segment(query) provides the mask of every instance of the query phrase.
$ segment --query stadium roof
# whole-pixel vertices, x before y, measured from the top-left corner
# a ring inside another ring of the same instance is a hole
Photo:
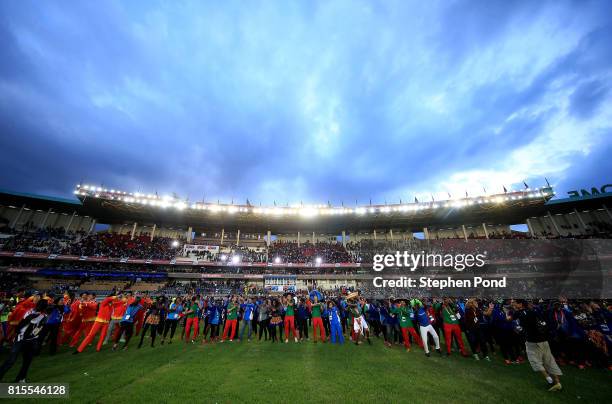
[[[174,197],[127,192],[93,186],[83,185],[76,188],[75,193],[92,216],[105,223],[124,223],[155,224],[166,227],[181,227],[190,226],[196,231],[218,230],[252,232],[294,233],[298,231],[337,234],[343,230],[351,232],[370,232],[375,229],[399,229],[419,232],[425,227],[445,227],[466,224],[478,225],[484,222],[491,224],[509,224],[524,223],[526,217],[542,212],[542,207],[554,194],[551,187],[513,191],[502,194],[460,198],[443,201],[433,201],[398,204],[357,206],[353,207],[322,205],[277,206],[259,207],[250,205],[219,204],[199,202],[194,203]]]
[[[76,199],[71,199],[40,195],[28,193],[22,193],[5,190],[0,189],[0,205],[7,206],[24,207],[31,209],[47,211],[50,209],[54,212],[63,213],[71,213],[75,212],[80,215],[88,215],[84,210],[83,206],[80,200]]]

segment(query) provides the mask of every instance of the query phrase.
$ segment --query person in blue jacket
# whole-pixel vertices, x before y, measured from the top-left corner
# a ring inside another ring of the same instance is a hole
[[[518,354],[516,351],[513,339],[517,337],[513,329],[513,323],[509,308],[505,308],[503,305],[503,299],[493,304],[493,307],[491,315],[491,324],[493,331],[493,335],[497,343],[500,347],[504,360],[507,365],[513,363],[518,363]]]
[[[218,336],[218,330],[219,324],[221,320],[221,315],[222,309],[219,303],[211,299],[208,303],[206,310],[207,324],[203,334],[203,339],[202,344],[206,343],[207,337],[210,329],[210,341],[214,342]]]
[[[341,317],[340,313],[338,308],[333,301],[329,301],[328,303],[326,312],[329,319],[331,335],[331,343],[336,343],[336,341],[340,344],[344,344],[344,337],[342,332]]]
[[[383,334],[385,347],[391,347],[393,342],[393,319],[389,311],[390,303],[385,301],[384,303],[380,305],[379,312],[381,328]]]
[[[243,323],[239,339],[242,341],[244,335],[245,329],[248,329],[248,341],[250,342],[251,337],[252,333],[252,320],[254,319],[255,307],[254,299],[252,297],[240,306],[243,310]]]
[[[53,302],[53,304],[48,306],[47,310],[48,316],[45,325],[43,326],[39,340],[42,344],[47,337],[47,343],[49,346],[49,354],[54,355],[57,350],[59,330],[61,325],[64,314],[69,313],[70,311],[70,306],[64,304],[64,297],[56,297]]]

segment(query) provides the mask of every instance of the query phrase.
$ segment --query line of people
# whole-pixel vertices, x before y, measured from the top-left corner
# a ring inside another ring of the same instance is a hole
[[[595,365],[610,368],[611,326],[612,318],[610,309],[595,302],[575,302],[571,305],[564,299],[554,302],[537,302],[465,299],[393,299],[370,301],[354,292],[347,295],[325,298],[317,290],[296,295],[272,296],[250,296],[234,295],[222,298],[207,297],[195,294],[172,298],[161,296],[153,299],[146,293],[115,293],[98,302],[94,294],[54,296],[50,295],[15,296],[16,302],[9,312],[2,330],[3,341],[12,342],[10,356],[0,368],[0,379],[22,353],[24,361],[19,376],[23,380],[33,357],[43,342],[49,347],[50,354],[55,354],[58,346],[68,344],[77,355],[95,342],[95,350],[100,351],[104,344],[112,343],[112,349],[127,349],[133,335],[140,336],[137,347],[142,348],[148,333],[150,346],[154,347],[159,335],[161,345],[174,342],[176,331],[180,330],[180,339],[188,343],[202,343],[257,339],[271,342],[308,341],[344,344],[346,335],[355,344],[372,343],[372,337],[381,337],[387,347],[401,343],[408,352],[415,343],[430,357],[430,346],[442,356],[440,336],[444,338],[446,355],[450,356],[455,347],[464,356],[470,356],[464,341],[464,334],[473,358],[491,360],[491,354],[499,349],[506,364],[521,363],[525,353],[534,370],[541,372],[554,389],[560,389],[559,377],[561,372],[556,362],[575,364],[580,368]]]

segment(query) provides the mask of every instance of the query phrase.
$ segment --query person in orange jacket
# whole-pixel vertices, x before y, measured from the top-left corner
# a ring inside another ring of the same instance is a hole
[[[87,300],[80,302],[78,310],[80,311],[82,319],[81,324],[73,336],[69,346],[72,347],[76,346],[78,342],[81,335],[88,335],[96,319],[97,303],[95,299],[96,295],[95,294],[91,294],[87,296]]]
[[[75,354],[82,352],[93,340],[100,331],[100,336],[96,347],[96,351],[100,351],[108,330],[109,323],[111,318],[113,307],[113,302],[117,300],[117,295],[113,295],[106,298],[101,302],[97,316],[94,321],[94,323],[89,332],[85,338],[74,353]]]

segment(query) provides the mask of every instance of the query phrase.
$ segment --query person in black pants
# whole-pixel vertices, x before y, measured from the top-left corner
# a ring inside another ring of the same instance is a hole
[[[145,316],[143,331],[137,348],[141,348],[143,343],[144,339],[146,333],[149,328],[151,329],[151,347],[154,347],[156,337],[158,328],[163,329],[163,323],[162,319],[166,316],[165,309],[165,297],[160,297],[150,308]]]
[[[300,337],[300,341],[304,340],[304,339],[308,340],[309,336],[308,335],[308,322],[309,312],[307,307],[305,303],[305,299],[301,297],[299,304],[297,308],[297,328]]]
[[[54,355],[57,351],[57,344],[59,332],[61,325],[64,312],[64,297],[56,297],[53,304],[48,306],[47,311],[48,316],[45,325],[42,330],[40,336],[41,345],[46,342],[49,346],[49,354]]]
[[[261,340],[263,334],[264,336],[264,340],[267,341],[269,334],[269,328],[270,318],[269,314],[270,308],[270,300],[266,299],[263,303],[259,305],[257,312],[258,323],[259,327],[259,340]]]
[[[47,318],[46,311],[48,304],[47,299],[42,299],[37,302],[35,309],[22,320],[18,325],[16,331],[16,337],[9,356],[0,368],[0,381],[4,377],[6,373],[16,362],[20,353],[23,356],[22,365],[14,381],[15,382],[25,382],[29,368],[32,362],[34,355],[39,351],[40,334],[45,324]]]
[[[163,345],[165,341],[169,331],[170,331],[170,338],[168,343],[171,343],[175,332],[179,322],[181,314],[183,311],[182,299],[178,296],[175,301],[170,304],[168,308],[163,330],[163,335],[161,343]]]

